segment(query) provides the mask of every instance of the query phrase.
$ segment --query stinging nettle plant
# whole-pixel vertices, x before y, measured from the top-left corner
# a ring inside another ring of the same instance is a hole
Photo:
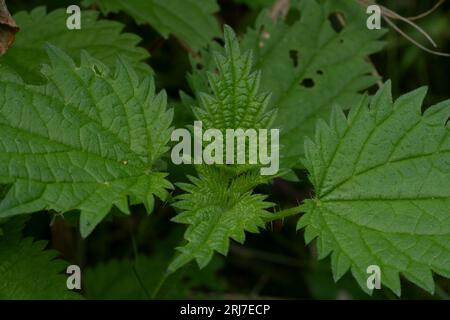
[[[131,216],[134,207],[142,204],[149,215],[161,201],[176,210],[173,222],[187,226],[181,244],[161,264],[149,258],[137,256],[134,272],[159,274],[159,278],[142,283],[145,298],[159,297],[166,281],[181,286],[186,280],[174,278],[195,261],[200,268],[215,264],[213,257],[216,252],[226,256],[233,241],[243,244],[247,233],[257,233],[278,220],[297,215],[297,233],[316,248],[319,260],[330,256],[332,275],[336,282],[349,271],[364,291],[371,293],[366,285],[368,265],[380,266],[382,286],[401,296],[400,276],[431,293],[435,291],[434,273],[450,279],[450,99],[424,109],[423,104],[427,90],[420,88],[393,99],[390,81],[385,82],[372,96],[366,92],[381,79],[374,75],[368,56],[383,49],[383,30],[366,30],[364,9],[353,1],[294,1],[299,16],[274,19],[266,9],[261,12],[254,25],[238,39],[231,27],[223,26],[223,46],[212,39],[220,36],[220,28],[212,14],[220,10],[215,1],[206,1],[204,6],[195,1],[169,1],[166,8],[161,1],[132,1],[126,6],[120,1],[88,0],[84,6],[97,5],[104,14],[124,12],[140,23],[149,24],[165,38],[171,34],[191,50],[191,71],[187,76],[189,93],[180,92],[181,101],[174,105],[164,91],[157,92],[154,72],[145,61],[150,55],[138,46],[139,36],[122,32],[123,24],[107,19],[99,19],[96,10],[83,10],[83,29],[74,33],[65,29],[65,12],[62,8],[48,13],[44,7],[15,14],[14,18],[21,29],[14,44],[0,60],[0,298],[80,298],[65,288],[65,277],[59,274],[66,265],[41,241],[34,241],[21,235],[29,214],[47,210],[61,215],[77,211],[80,236],[87,238],[112,210]],[[198,165],[184,171],[185,182],[171,178],[170,137],[174,127],[188,127],[195,120],[201,121],[206,129],[280,129],[281,170],[277,176],[261,176],[259,165]],[[258,188],[281,178],[298,182],[298,170],[305,170],[312,187],[309,199],[283,210]],[[96,273],[135,277],[124,272],[127,264],[115,261],[89,271],[87,283],[100,282]],[[328,18],[337,12],[346,18],[341,30],[335,30]],[[30,288],[31,266],[39,266],[39,282]],[[211,284],[188,275],[190,286]],[[183,19],[171,19],[180,8],[188,8]],[[102,291],[99,284],[93,284],[88,298]],[[189,121],[179,121],[177,114],[187,110]]]

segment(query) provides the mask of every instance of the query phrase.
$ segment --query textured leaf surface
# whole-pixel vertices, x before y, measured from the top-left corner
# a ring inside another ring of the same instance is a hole
[[[128,195],[132,203],[145,203],[147,210],[152,211],[153,193],[163,199],[170,184],[164,179],[165,174],[153,171],[154,162],[167,150],[166,144],[170,135],[169,128],[173,113],[166,110],[166,97],[164,93],[156,95],[152,78],[148,77],[141,82],[129,64],[119,59],[114,75],[110,73],[107,67],[86,54],[82,55],[81,67],[77,67],[69,57],[55,47],[48,46],[48,53],[52,64],[43,69],[49,83],[39,86],[26,84],[18,76],[6,71],[0,73],[0,177],[0,183],[13,184],[0,204],[0,218],[45,209],[51,209],[61,212],[77,209],[81,210],[80,222],[82,235],[87,236],[109,211],[113,204],[128,213]]]
[[[272,92],[271,104],[277,107],[277,117],[272,127],[281,129],[281,159],[283,168],[299,165],[298,160],[303,153],[302,140],[313,132],[316,119],[327,118],[333,105],[337,104],[347,107],[355,104],[360,98],[359,92],[375,84],[377,78],[371,75],[372,67],[365,59],[368,55],[382,49],[383,43],[378,40],[384,32],[365,28],[367,16],[363,8],[354,1],[342,0],[330,1],[301,0],[298,10],[301,17],[289,25],[282,21],[273,22],[267,11],[261,13],[254,28],[248,30],[241,40],[241,47],[246,50],[253,50],[254,68],[261,71],[261,92]],[[207,86],[207,80],[201,67],[212,71],[215,67],[210,53],[204,50],[201,63],[193,60],[193,73],[189,78],[190,85],[196,93],[204,91]],[[328,18],[337,12],[341,13],[345,20],[346,25],[337,33]],[[213,50],[219,50],[218,45],[212,45]]]
[[[119,54],[142,74],[150,72],[150,68],[141,61],[150,57],[145,49],[136,46],[141,41],[138,36],[128,33],[121,33],[124,26],[117,22],[105,20],[97,20],[98,12],[87,10],[83,10],[81,14],[81,30],[69,30],[66,26],[66,20],[68,16],[63,8],[47,13],[45,7],[39,7],[29,12],[20,12],[13,15],[21,29],[17,35],[14,45],[4,57],[0,58],[0,64],[8,66],[18,73],[27,81],[35,82],[43,79],[40,70],[42,65],[48,63],[48,57],[45,51],[45,44],[50,43],[62,49],[78,63],[81,50],[87,50],[90,54],[110,67],[114,67]]]
[[[195,50],[204,46],[214,37],[220,36],[220,31],[218,23],[213,15],[219,8],[215,0],[148,0],[144,1],[140,0],[85,0],[84,3],[88,5],[97,4],[104,13],[123,11],[133,17],[138,23],[150,25],[166,38],[172,34],[184,41]]]
[[[306,213],[299,222],[299,227],[306,227],[305,237],[308,242],[316,238],[320,257],[324,257],[332,251],[332,268],[335,279],[339,279],[349,268],[362,287],[366,288],[367,266],[378,265],[382,272],[382,283],[400,295],[399,273],[403,274],[406,278],[430,292],[434,290],[432,271],[450,279],[450,126],[446,123],[450,115],[450,100],[428,108],[422,116],[421,107],[426,90],[422,88],[407,94],[392,103],[390,83],[381,89],[368,106],[367,99],[352,109],[347,117],[338,109],[332,114],[329,126],[322,122],[318,124],[314,141],[307,140],[305,144],[306,158],[304,162],[310,173],[310,178],[315,188],[316,195],[314,200],[310,200],[303,206]]]
[[[188,193],[179,196],[174,206],[183,211],[172,220],[189,225],[184,237],[189,242],[178,250],[182,252],[171,265],[170,269],[175,270],[191,260],[195,259],[201,268],[206,266],[216,250],[223,255],[227,254],[230,238],[242,243],[245,237],[245,231],[257,232],[260,227],[264,227],[264,218],[271,215],[266,209],[274,205],[265,201],[265,196],[252,194],[252,189],[259,184],[267,182],[267,176],[264,181],[256,165],[248,165],[216,165],[207,169],[199,168],[200,174],[199,178],[191,178],[192,184],[180,184],[181,188]],[[215,54],[214,61],[217,68],[217,73],[207,73],[211,90],[198,94],[197,106],[192,106],[195,116],[204,123],[205,129],[217,129],[221,130],[243,128],[268,128],[273,120],[275,110],[267,110],[270,95],[259,93],[260,73],[252,71],[252,57],[250,52],[241,53],[238,42],[232,29],[225,25],[225,55]]]
[[[238,242],[243,243],[245,239],[245,231],[255,233],[265,225],[265,219],[272,214],[265,210],[274,205],[265,201],[266,196],[256,194],[252,194],[252,189],[261,182],[259,175],[244,174],[236,177],[216,168],[207,168],[199,173],[199,177],[190,177],[192,184],[179,184],[180,188],[187,193],[178,196],[178,201],[173,205],[183,211],[171,220],[189,225],[184,237],[188,242],[185,246],[177,248],[181,252],[169,267],[169,271],[174,271],[188,262],[195,259],[201,268],[205,267],[212,258],[214,250],[226,256],[228,251],[230,238]]]
[[[67,289],[66,282],[67,278],[63,273],[67,265],[63,260],[55,260],[57,252],[49,250],[43,251],[46,246],[46,241],[40,241],[35,242],[30,238],[22,239],[21,232],[23,225],[22,221],[18,223],[16,218],[7,222],[3,226],[3,235],[0,235],[0,299],[12,299],[16,300],[29,299],[78,299],[79,295]]]
[[[208,85],[204,87],[205,91],[198,93],[196,100],[183,95],[185,101],[193,111],[195,117],[203,122],[203,129],[219,129],[224,135],[227,129],[270,129],[276,115],[276,109],[269,107],[271,96],[268,92],[261,93],[259,89],[261,78],[260,71],[254,71],[252,67],[252,51],[241,52],[237,38],[231,27],[224,26],[224,55],[216,51],[212,56],[212,61],[216,68],[214,72],[204,71],[201,76],[207,79]],[[233,170],[237,173],[255,169],[260,165],[247,163],[222,166],[229,170]],[[248,160],[249,150],[248,141],[246,141],[245,152]],[[272,147],[279,148],[278,144]],[[195,76],[192,81],[196,81]]]

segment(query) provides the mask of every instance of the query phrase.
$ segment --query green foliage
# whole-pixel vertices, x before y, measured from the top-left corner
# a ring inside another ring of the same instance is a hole
[[[313,264],[313,269],[307,274],[306,279],[310,289],[312,297],[315,299],[327,300],[358,299],[367,299],[367,295],[354,280],[350,274],[347,274],[340,279],[337,286],[330,270],[330,263],[329,259],[324,259],[322,260],[316,260]],[[374,291],[374,299],[380,299],[380,295],[376,295]]]
[[[118,55],[128,62],[142,74],[150,72],[149,66],[141,61],[148,58],[149,54],[142,48],[136,47],[140,40],[138,36],[128,33],[120,33],[125,26],[115,21],[105,20],[98,20],[98,11],[82,11],[82,30],[69,30],[66,26],[67,15],[64,9],[60,9],[47,13],[45,7],[38,7],[29,12],[18,12],[14,17],[21,29],[12,48],[6,54],[0,58],[0,64],[10,67],[22,77],[26,82],[36,82],[43,79],[40,69],[42,65],[48,63],[48,57],[44,46],[48,42],[62,49],[78,63],[81,51],[86,49],[91,56],[100,60],[108,66],[114,68]]]
[[[215,0],[148,0],[144,1],[136,0],[84,0],[85,5],[97,4],[104,13],[124,11],[135,19],[137,23],[150,25],[158,31],[165,38],[172,34],[184,41],[195,50],[199,49],[205,45],[214,37],[218,37],[220,33],[219,27],[213,15],[219,8]]]
[[[181,252],[171,264],[168,269],[173,272],[194,258],[201,268],[205,267],[212,258],[214,251],[227,255],[230,238],[240,243],[245,241],[245,231],[257,232],[264,227],[265,219],[271,215],[266,209],[274,205],[265,201],[265,196],[252,193],[252,189],[258,184],[262,182],[261,178],[253,173],[242,174],[236,177],[232,174],[218,168],[207,168],[201,171],[198,178],[190,177],[192,184],[177,184],[186,193],[177,197],[177,201],[173,206],[184,211],[171,220],[180,223],[189,224],[185,234],[187,244],[177,249]]]
[[[422,116],[421,107],[426,90],[422,88],[407,94],[392,102],[390,84],[386,84],[371,101],[369,107],[367,97],[352,109],[347,118],[339,108],[335,108],[328,125],[322,121],[318,122],[314,141],[307,140],[305,144],[306,158],[303,162],[310,173],[310,179],[315,189],[315,198],[306,202],[303,207],[306,213],[299,222],[298,228],[306,227],[305,238],[308,243],[316,238],[320,258],[332,253],[332,268],[335,281],[350,269],[362,288],[366,288],[367,266],[378,265],[382,273],[382,283],[400,296],[400,274],[429,292],[435,292],[432,271],[450,278],[450,219],[448,209],[450,205],[450,127],[446,122],[450,115],[450,101],[443,102],[427,109]]]
[[[236,0],[235,2],[244,4],[254,9],[260,9],[264,7],[267,7],[273,4],[275,2],[272,0]]]
[[[159,250],[150,256],[138,255],[134,262],[127,259],[119,260],[114,260],[102,263],[92,268],[87,270],[85,279],[86,295],[87,299],[149,299],[164,275],[170,258],[171,247],[166,245],[162,240],[158,245]],[[161,299],[202,298],[202,291],[206,290],[214,292],[218,294],[225,289],[225,284],[221,279],[217,277],[217,273],[222,266],[221,261],[215,258],[207,268],[200,270],[194,265],[189,265],[184,268],[169,278],[158,293],[157,298]]]
[[[271,95],[267,93],[263,94],[258,93],[261,76],[260,72],[252,72],[252,56],[250,51],[241,54],[238,42],[233,31],[230,27],[225,26],[224,36],[225,44],[225,56],[218,53],[213,54],[218,73],[207,73],[208,82],[212,90],[212,94],[200,93],[199,98],[201,106],[192,108],[198,120],[201,120],[206,128],[215,128],[220,130],[241,128],[245,129],[250,128],[269,128],[273,120],[275,113],[266,111]]]
[[[129,64],[123,60],[118,61],[115,74],[111,74],[107,67],[83,52],[80,68],[63,52],[51,45],[47,49],[51,63],[43,71],[49,83],[38,86],[25,84],[19,77],[7,71],[0,74],[0,127],[2,134],[2,143],[0,147],[0,162],[9,164],[0,167],[0,183],[13,183],[0,205],[0,217],[4,217],[47,209],[63,212],[75,209],[81,210],[80,225],[82,235],[87,236],[109,211],[113,204],[128,214],[128,195],[132,204],[144,203],[148,211],[152,211],[154,194],[161,198],[166,196],[166,188],[170,188],[170,183],[164,179],[165,174],[154,171],[152,167],[157,159],[167,150],[166,144],[169,138],[172,112],[166,110],[166,97],[164,93],[155,96],[153,79],[149,76],[141,82]]]
[[[422,110],[425,89],[414,90],[393,102],[390,81],[373,97],[368,95],[380,79],[374,65],[387,60],[386,76],[415,75],[407,83],[424,79],[435,87],[446,87],[428,75],[412,71],[426,67],[426,62],[409,69],[415,60],[425,62],[421,52],[402,56],[402,64],[390,65],[394,59],[375,54],[374,63],[368,57],[382,49],[384,30],[367,30],[365,8],[353,0],[288,0],[289,12],[274,17],[268,9],[281,3],[270,0],[249,0],[220,1],[222,12],[215,0],[87,0],[82,3],[90,8],[81,12],[81,30],[67,30],[65,7],[48,13],[44,6],[13,15],[21,29],[10,49],[0,59],[0,299],[78,299],[81,295],[66,290],[65,263],[55,259],[57,252],[46,249],[48,241],[34,241],[21,235],[52,239],[49,248],[59,248],[65,257],[86,263],[83,296],[94,299],[205,298],[220,296],[231,287],[222,282],[222,260],[213,259],[215,252],[228,256],[231,241],[244,242],[249,233],[257,233],[272,220],[275,232],[251,239],[251,248],[231,247],[238,252],[227,259],[226,275],[240,291],[243,282],[255,293],[283,278],[269,294],[285,293],[287,286],[298,296],[306,289],[313,298],[361,297],[367,289],[367,266],[379,265],[383,286],[401,295],[400,275],[423,289],[444,298],[450,272],[450,100]],[[195,119],[202,121],[205,129],[280,129],[281,173],[287,181],[260,175],[259,164],[231,165],[177,166],[166,163],[174,111],[177,126],[189,127]],[[166,234],[183,227],[169,222],[186,225],[182,240],[173,256],[173,241],[165,242]],[[297,225],[308,242],[316,245],[309,250],[288,219],[283,228],[281,220],[304,211]],[[320,259],[330,257],[333,281],[344,280],[334,286],[325,260],[312,263],[306,259],[317,254]],[[273,263],[267,268],[258,263],[250,265],[238,254],[248,252],[248,259]],[[22,233],[28,215],[41,210],[43,214],[35,215]],[[227,22],[246,32],[237,37]],[[127,242],[131,235],[135,259],[126,258],[132,252]],[[182,181],[170,197],[171,181]],[[379,290],[375,296],[394,296],[389,290]],[[164,91],[157,93],[156,86],[168,89],[171,109]],[[56,214],[59,219],[49,227],[49,216]],[[436,68],[446,77],[447,71],[437,62]],[[84,238],[107,219],[85,243]],[[260,240],[265,250],[252,249]],[[157,33],[133,23],[150,25]],[[272,213],[277,206],[291,208]],[[224,24],[223,46],[219,27]],[[245,266],[245,273],[240,275],[239,263]],[[192,71],[184,80],[190,61]],[[26,8],[24,2],[16,3],[17,8]],[[250,28],[246,23],[257,16]],[[420,297],[426,293],[413,288]],[[145,216],[156,209],[158,215]],[[51,8],[57,1],[46,1]],[[313,188],[306,180],[307,172]]]
[[[265,219],[271,215],[266,209],[274,205],[265,201],[265,196],[252,193],[252,189],[265,181],[251,165],[232,169],[227,166],[218,166],[201,170],[198,178],[190,177],[192,184],[179,184],[180,188],[187,193],[180,195],[174,206],[184,211],[171,220],[189,225],[184,237],[189,242],[184,246],[177,249],[182,253],[172,263],[168,269],[174,271],[194,258],[200,267],[205,267],[212,258],[214,251],[227,255],[230,238],[243,244],[245,237],[245,231],[256,232],[264,226]],[[259,94],[260,72],[252,72],[252,58],[250,52],[241,54],[238,42],[232,29],[225,25],[224,37],[225,41],[225,55],[215,54],[214,59],[218,73],[207,73],[212,94],[199,93],[200,107],[193,107],[194,114],[203,122],[205,127],[223,130],[230,128],[268,128],[272,122],[275,114],[274,110],[266,111],[270,98],[270,94]]]
[[[61,260],[54,260],[58,255],[57,251],[44,250],[47,244],[47,241],[34,241],[30,238],[23,239],[21,235],[24,224],[26,219],[20,218],[15,218],[8,221],[2,225],[4,231],[0,238],[0,299],[80,299],[79,295],[68,290],[66,286],[66,277],[60,273],[66,268],[67,264]]]

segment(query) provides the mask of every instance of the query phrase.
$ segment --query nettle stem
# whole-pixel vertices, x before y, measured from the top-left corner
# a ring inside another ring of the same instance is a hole
[[[271,216],[266,219],[266,222],[271,222],[276,220],[280,220],[285,218],[299,214],[301,211],[300,206],[296,206],[298,207],[295,207],[283,210],[275,213]]]

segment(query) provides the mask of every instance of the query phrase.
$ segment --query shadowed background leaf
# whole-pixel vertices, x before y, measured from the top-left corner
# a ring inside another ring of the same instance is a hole
[[[14,41],[15,35],[19,30],[19,28],[14,20],[11,16],[8,10],[6,5],[5,0],[0,0],[0,56],[4,54],[7,51]]]

